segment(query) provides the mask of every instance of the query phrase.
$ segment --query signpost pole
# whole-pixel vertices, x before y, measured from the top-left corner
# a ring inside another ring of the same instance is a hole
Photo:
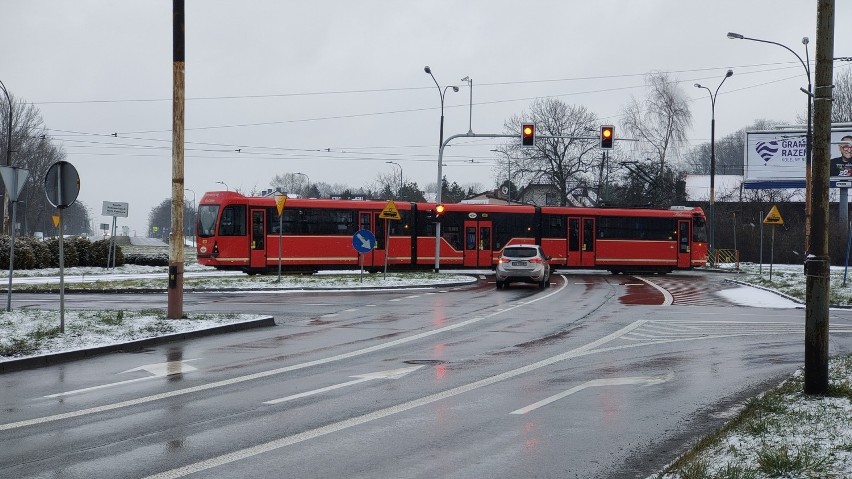
[[[64,237],[63,213],[62,215],[63,208],[58,209],[59,223],[59,269],[60,291],[60,332],[64,334],[65,330],[65,319],[64,314],[65,310],[64,305]]]
[[[16,207],[19,195],[28,177],[29,170],[21,168],[8,166],[2,166],[0,169],[0,175],[6,188],[6,195],[11,208],[10,239],[9,270],[7,297],[7,311],[11,311],[11,301],[12,281],[14,266],[15,251],[16,217]]]
[[[283,213],[287,198],[287,196],[280,193],[275,193],[275,199],[279,220],[279,230],[278,253],[278,277],[277,282],[281,282],[282,260],[283,251],[282,253],[283,231]]]
[[[11,207],[10,239],[9,275],[8,279],[7,300],[7,306],[6,310],[7,312],[11,311],[11,303],[12,281],[14,266],[14,254],[15,232],[16,210],[16,201],[10,201]]]
[[[775,225],[772,226],[771,243],[770,266],[769,279],[770,283],[772,280],[772,276],[774,260],[774,247],[775,229],[776,229]]]
[[[281,280],[282,266],[282,252],[283,230],[283,214],[279,214],[279,231],[278,254],[278,282],[282,281]]]
[[[760,225],[760,255],[759,274],[762,278],[763,255],[763,222],[761,222]],[[760,217],[764,217],[762,210],[760,212]]]
[[[11,206],[12,216],[10,227],[10,246],[9,269],[7,296],[7,312],[11,311],[11,303],[12,281],[14,266],[14,255],[15,233],[15,201],[8,201]],[[17,192],[17,178],[15,174],[9,175],[12,185],[7,185],[7,195],[11,197],[9,194],[13,191]]]
[[[116,241],[115,237],[117,228],[117,217],[113,216],[112,221],[111,239],[110,244],[112,262],[110,267],[115,268],[116,264]]]
[[[386,279],[387,275],[388,263],[388,257],[390,253],[389,242],[389,223],[388,219],[385,219],[385,245],[384,266],[384,270],[383,279],[387,280]]]

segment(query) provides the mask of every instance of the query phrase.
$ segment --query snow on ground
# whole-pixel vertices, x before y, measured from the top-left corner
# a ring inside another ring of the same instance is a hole
[[[779,309],[798,308],[804,307],[803,305],[778,294],[774,292],[747,286],[741,286],[741,287],[723,290],[716,293],[731,302],[744,306],[763,308],[775,308]]]
[[[164,311],[135,312],[131,311],[64,311],[65,335],[59,332],[61,321],[59,311],[20,309],[0,313],[0,362],[36,356],[123,343],[135,340],[206,329],[217,326],[260,318],[256,315],[230,314],[215,315],[187,313],[188,318],[181,320],[164,319]],[[440,273],[371,274],[358,271],[328,271],[312,275],[284,275],[279,279],[277,275],[261,275],[251,276],[238,272],[221,272],[211,268],[195,265],[186,265],[184,288],[215,290],[247,290],[259,293],[331,289],[336,290],[355,290],[364,288],[396,290],[400,288],[433,287],[476,282],[476,277],[466,274]],[[63,281],[66,288],[95,283],[100,289],[118,285],[123,288],[138,289],[152,288],[163,289],[167,287],[167,270],[163,267],[127,265],[106,271],[102,268],[68,268],[63,271]],[[12,296],[16,294],[15,287],[43,284],[59,285],[59,269],[27,270],[14,272]]]

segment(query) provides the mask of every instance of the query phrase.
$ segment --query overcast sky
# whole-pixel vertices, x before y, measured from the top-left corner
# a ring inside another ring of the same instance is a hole
[[[643,75],[653,70],[669,72],[685,89],[694,115],[690,144],[709,141],[711,111],[707,91],[692,87],[696,81],[715,89],[729,67],[736,72],[723,86],[716,103],[716,138],[744,127],[761,118],[793,122],[805,110],[805,70],[791,53],[775,45],[725,38],[729,31],[785,44],[804,57],[803,36],[810,37],[810,59],[815,57],[816,1],[764,0],[665,1],[661,0],[561,1],[378,1],[186,0],[186,184],[197,201],[205,191],[228,188],[246,191],[267,188],[274,175],[301,171],[313,182],[340,183],[358,187],[372,183],[378,175],[400,172],[390,161],[398,162],[407,181],[416,181],[421,188],[436,181],[440,110],[439,90],[423,69],[428,64],[441,86],[459,85],[459,93],[448,92],[445,103],[445,137],[469,131],[470,90],[463,76],[473,79],[472,129],[476,133],[502,133],[506,118],[524,112],[535,97],[553,97],[589,108],[605,123],[619,125],[622,108],[634,97],[645,96]],[[79,199],[89,206],[96,224],[109,222],[101,214],[102,201],[129,202],[130,217],[118,222],[143,236],[150,209],[171,195],[172,2],[168,0],[4,0],[0,33],[0,78],[15,98],[37,105],[51,136],[61,144],[82,178]],[[446,151],[443,172],[450,182],[495,186],[494,139],[461,139]],[[836,8],[835,56],[852,56],[852,1],[838,0]]]

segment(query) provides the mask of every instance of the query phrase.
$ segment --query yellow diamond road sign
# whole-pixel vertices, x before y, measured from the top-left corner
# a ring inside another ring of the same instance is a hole
[[[776,206],[773,206],[769,213],[766,216],[763,221],[764,224],[768,224],[783,225],[784,223],[783,219],[779,211]]]
[[[387,204],[380,214],[378,218],[384,219],[397,220],[401,220],[401,216],[394,203],[393,200],[389,200]]]

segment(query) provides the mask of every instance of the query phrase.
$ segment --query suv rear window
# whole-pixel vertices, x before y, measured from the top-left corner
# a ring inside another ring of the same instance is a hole
[[[537,249],[528,247],[508,247],[504,249],[503,256],[522,258],[531,258],[537,256]]]

